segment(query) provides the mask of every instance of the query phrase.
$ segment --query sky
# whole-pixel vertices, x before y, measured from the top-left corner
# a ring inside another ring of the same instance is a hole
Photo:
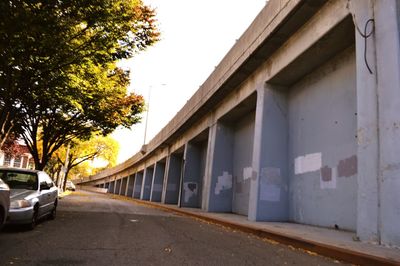
[[[153,46],[120,64],[124,68],[130,69],[131,84],[129,90],[143,96],[148,105],[148,113],[144,112],[142,122],[133,126],[129,129],[118,128],[112,136],[120,143],[120,151],[118,157],[118,163],[125,161],[138,152],[143,144],[149,142],[177,113],[204,82],[227,53],[248,27],[265,5],[266,0],[193,0],[189,1],[179,0],[144,0],[144,3],[156,9],[156,15],[161,33],[161,40]],[[147,115],[147,131],[145,128]],[[146,140],[143,139],[146,131]]]

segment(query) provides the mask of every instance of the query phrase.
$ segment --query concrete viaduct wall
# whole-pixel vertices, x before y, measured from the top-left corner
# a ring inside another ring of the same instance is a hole
[[[400,2],[393,0],[331,0],[271,0],[206,81],[164,129],[139,152],[124,163],[82,181],[82,184],[107,188],[110,193],[186,207],[192,207],[214,212],[231,212],[246,216],[252,221],[286,221],[355,231],[362,240],[400,246],[400,67],[399,30]]]

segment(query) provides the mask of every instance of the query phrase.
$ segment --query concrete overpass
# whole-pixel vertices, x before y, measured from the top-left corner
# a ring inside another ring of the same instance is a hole
[[[271,0],[204,83],[172,120],[140,151],[124,163],[83,180],[81,184],[106,188],[111,193],[147,200],[201,209],[211,212],[231,212],[247,216],[251,221],[286,221],[355,231],[362,241],[372,241],[383,244],[400,246],[400,59],[399,32],[400,0]]]

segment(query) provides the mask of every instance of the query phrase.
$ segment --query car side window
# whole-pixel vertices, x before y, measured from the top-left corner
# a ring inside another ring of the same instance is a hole
[[[39,172],[40,179],[40,183],[42,187],[42,184],[48,187],[49,188],[53,187],[54,185],[53,181],[51,179],[47,174],[43,172]]]
[[[41,191],[43,189],[48,189],[48,186],[46,182],[45,181],[41,181],[40,184]]]

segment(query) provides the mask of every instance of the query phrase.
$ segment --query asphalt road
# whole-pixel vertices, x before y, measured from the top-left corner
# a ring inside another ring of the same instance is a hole
[[[59,209],[56,220],[52,221],[42,221],[35,230],[29,231],[19,226],[6,226],[0,234],[0,265],[341,265],[336,261],[312,254],[240,232],[191,218],[177,215],[134,203],[133,201],[114,198],[110,195],[104,195],[79,191],[72,194],[60,200]]]

